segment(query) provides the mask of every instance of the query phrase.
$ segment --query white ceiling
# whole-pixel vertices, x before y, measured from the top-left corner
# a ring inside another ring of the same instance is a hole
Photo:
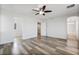
[[[19,14],[27,16],[35,16],[34,13],[35,15],[35,11],[32,11],[32,8],[37,8],[39,6],[36,4],[6,4],[8,5],[3,4],[2,6],[2,10],[13,13],[18,14]],[[46,10],[47,9],[48,10],[52,10],[54,12],[46,14],[46,18],[48,16],[49,17],[53,17],[62,16],[67,15],[65,16],[69,15],[73,15],[78,13],[78,7],[79,5],[74,5],[76,6],[69,9],[65,8],[69,5],[67,4],[47,4]]]

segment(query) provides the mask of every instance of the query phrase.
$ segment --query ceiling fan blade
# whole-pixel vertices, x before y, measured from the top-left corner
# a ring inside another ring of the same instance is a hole
[[[31,10],[39,12],[39,10],[33,9]]]
[[[67,8],[70,8],[75,6],[75,4],[70,4],[72,5],[67,6]]]
[[[38,13],[34,14],[36,15],[40,14]]]
[[[45,4],[42,8],[43,12],[45,10],[46,6]]]
[[[46,12],[44,13],[52,12],[52,10],[47,10],[43,12]]]

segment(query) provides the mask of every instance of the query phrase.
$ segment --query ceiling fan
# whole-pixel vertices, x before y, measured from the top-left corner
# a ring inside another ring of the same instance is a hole
[[[45,16],[45,12],[46,13],[52,12],[52,10],[44,10],[46,9],[46,5],[43,5],[43,6],[39,8],[33,9],[31,10],[38,12],[34,15],[42,14],[41,15]]]

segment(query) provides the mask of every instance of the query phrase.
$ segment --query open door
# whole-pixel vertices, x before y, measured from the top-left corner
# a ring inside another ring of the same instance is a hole
[[[79,31],[78,27],[79,29],[79,25],[78,22],[79,24],[78,20],[79,22],[79,17],[75,16],[71,16],[73,17],[69,17],[67,20],[67,31],[68,35],[67,44],[67,48],[72,51],[75,51],[73,52],[78,53],[79,45],[79,40],[78,35],[79,37],[78,33]]]

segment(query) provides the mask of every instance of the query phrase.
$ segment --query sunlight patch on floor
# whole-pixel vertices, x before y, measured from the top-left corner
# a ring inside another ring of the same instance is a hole
[[[15,37],[13,45],[12,54],[14,54],[15,55],[20,54],[19,45],[18,39],[16,38]]]

